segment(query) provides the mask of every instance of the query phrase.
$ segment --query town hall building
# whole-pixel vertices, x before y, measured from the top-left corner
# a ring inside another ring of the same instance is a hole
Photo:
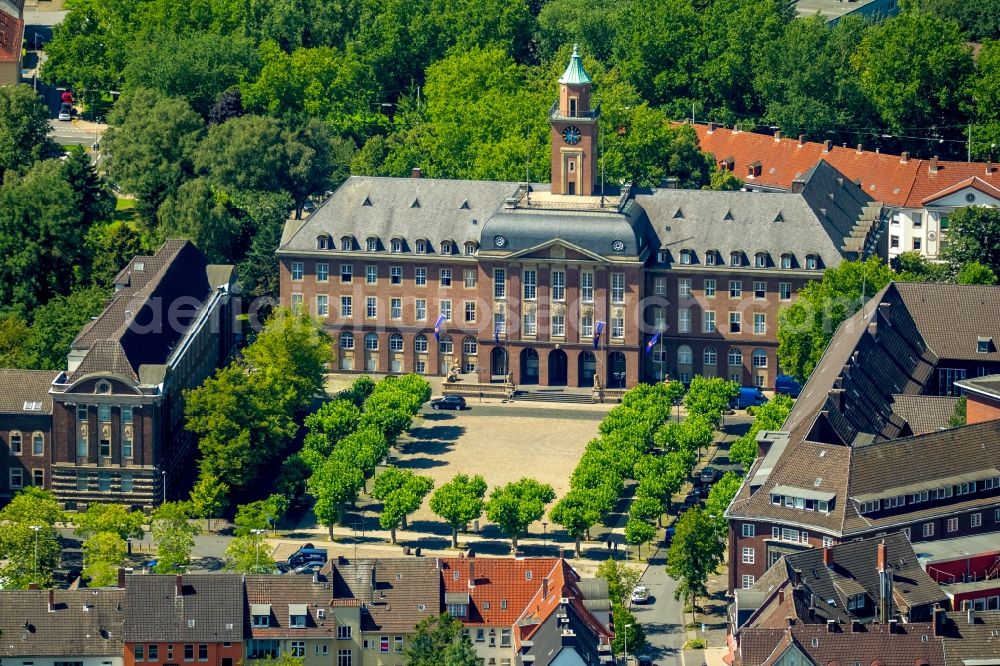
[[[351,177],[306,220],[289,220],[279,247],[281,305],[307,309],[323,321],[336,342],[336,366],[340,371],[442,375],[457,369],[468,381],[622,388],[668,376],[686,381],[696,374],[727,377],[749,386],[772,387],[777,373],[777,311],[795,300],[798,290],[841,261],[885,254],[883,206],[822,160],[783,193],[725,192],[603,185],[598,177],[600,107],[591,105],[591,82],[575,49],[548,117],[551,128],[551,184],[429,179],[415,166],[411,178]]]

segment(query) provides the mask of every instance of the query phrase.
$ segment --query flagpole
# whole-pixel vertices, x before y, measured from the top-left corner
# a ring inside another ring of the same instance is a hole
[[[663,339],[661,334],[658,340],[660,348],[660,355],[661,353],[660,362],[660,381],[662,382],[664,379],[664,375],[663,366],[664,362],[663,351]]]

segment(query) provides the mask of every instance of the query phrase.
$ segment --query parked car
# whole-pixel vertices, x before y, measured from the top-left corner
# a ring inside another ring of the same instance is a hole
[[[631,603],[636,604],[645,604],[649,602],[650,598],[650,592],[648,587],[643,585],[638,585],[633,590],[630,597]]]
[[[432,408],[437,410],[444,409],[465,410],[467,405],[465,398],[461,396],[453,395],[449,395],[444,397],[432,400],[430,404]]]
[[[797,398],[800,395],[802,388],[801,384],[793,377],[788,375],[777,375],[775,383],[775,392],[778,393],[787,395],[793,398]]]
[[[736,409],[745,409],[748,407],[762,405],[769,401],[760,388],[748,387],[741,387],[738,394],[729,405]]]
[[[718,470],[710,466],[708,466],[701,470],[699,475],[699,479],[702,484],[708,484],[713,483],[716,479],[718,475]]]
[[[637,658],[637,666],[655,666],[653,661],[651,657],[645,656],[641,656]]]
[[[311,543],[303,546],[293,553],[287,560],[289,566],[293,568],[299,568],[309,564],[317,563],[321,566],[326,563],[328,558],[326,549],[319,549],[312,547]]]
[[[58,120],[63,121],[70,121],[72,116],[72,105],[68,103],[63,103],[60,108],[58,115]]]

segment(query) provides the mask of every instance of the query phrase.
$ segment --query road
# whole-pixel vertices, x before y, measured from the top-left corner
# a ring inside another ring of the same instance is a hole
[[[80,145],[89,146],[95,142],[106,129],[106,125],[96,125],[88,122],[84,128],[75,122],[61,121],[53,119],[49,121],[51,129],[51,138],[61,145]]]
[[[641,580],[651,591],[652,603],[644,605],[632,605],[631,610],[645,630],[648,644],[644,651],[660,666],[683,666],[682,649],[686,639],[681,602],[674,599],[674,592],[678,584],[665,573],[666,549],[661,546],[651,558]]]
[[[492,402],[478,403],[476,398],[467,398],[468,409],[466,414],[476,415],[548,418],[591,420],[601,421],[607,413],[607,409],[585,406],[576,407],[572,405],[561,406],[557,403],[541,403],[511,402],[506,403]],[[428,406],[424,406],[422,413],[427,414],[437,413]]]

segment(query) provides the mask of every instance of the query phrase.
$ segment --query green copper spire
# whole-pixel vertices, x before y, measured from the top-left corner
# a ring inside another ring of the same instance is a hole
[[[590,84],[592,81],[584,69],[578,50],[578,45],[574,44],[573,52],[569,63],[565,71],[558,81],[560,84],[573,85],[579,85]]]

